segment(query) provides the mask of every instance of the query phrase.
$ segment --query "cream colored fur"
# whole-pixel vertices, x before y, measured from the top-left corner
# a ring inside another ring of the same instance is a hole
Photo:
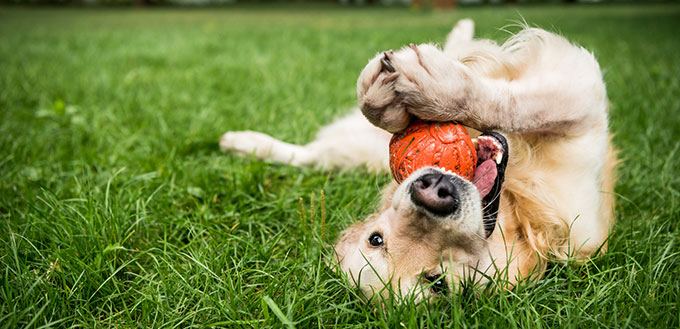
[[[471,134],[491,130],[504,133],[510,145],[510,155],[496,229],[487,240],[478,233],[482,214],[471,214],[461,221],[467,226],[442,231],[440,227],[422,219],[405,197],[408,192],[393,184],[385,189],[383,204],[380,211],[342,233],[336,248],[341,267],[367,295],[386,292],[383,283],[387,283],[401,294],[418,293],[423,297],[431,294],[422,278],[423,274],[447,274],[447,282],[455,287],[457,280],[483,272],[488,276],[504,277],[511,286],[524,277],[540,276],[547,260],[568,258],[585,259],[604,246],[613,222],[613,192],[616,152],[609,143],[606,92],[598,64],[591,53],[559,36],[540,29],[526,28],[501,45],[485,40],[473,40],[474,23],[470,20],[462,20],[452,30],[443,49],[431,44],[406,47],[398,51],[381,53],[369,62],[360,75],[357,85],[360,109],[371,125],[357,111],[322,129],[316,140],[305,146],[287,144],[264,134],[253,132],[227,132],[220,141],[221,149],[297,165],[346,168],[364,165],[375,171],[387,168],[387,145],[391,132],[401,131],[414,118],[439,121],[458,121],[471,128]],[[376,248],[367,244],[368,235],[378,230],[385,236],[385,249]],[[380,60],[386,54],[397,72],[391,73],[381,69]],[[472,191],[465,196],[474,196],[476,192]]]

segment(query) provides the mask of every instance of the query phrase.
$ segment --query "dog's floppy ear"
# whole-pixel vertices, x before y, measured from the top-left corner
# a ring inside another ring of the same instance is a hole
[[[342,263],[342,261],[345,256],[350,248],[355,248],[359,247],[356,244],[364,230],[367,223],[373,220],[373,218],[378,217],[375,215],[371,215],[367,220],[355,223],[351,226],[340,233],[340,236],[334,247],[335,255],[335,259],[338,263]]]
[[[355,243],[359,242],[360,235],[363,233],[367,225],[377,219],[379,214],[387,210],[391,205],[393,197],[399,185],[393,181],[382,190],[381,204],[379,213],[372,214],[363,221],[354,223],[354,224],[340,233],[340,236],[334,247],[335,254],[335,258],[338,263],[341,263],[349,248],[358,248]]]

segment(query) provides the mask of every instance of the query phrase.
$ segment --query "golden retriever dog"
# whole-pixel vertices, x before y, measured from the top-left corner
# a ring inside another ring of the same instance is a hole
[[[454,289],[464,280],[476,282],[496,281],[504,287],[511,287],[524,278],[541,277],[547,261],[568,259],[584,260],[606,247],[606,240],[613,223],[615,153],[608,134],[607,95],[599,65],[592,54],[562,37],[537,28],[525,28],[500,46],[489,40],[473,40],[474,23],[468,19],[458,22],[448,36],[443,49],[431,44],[411,45],[400,50],[381,52],[367,64],[359,76],[357,88],[360,109],[322,129],[316,140],[306,145],[292,145],[260,133],[249,131],[225,133],[220,140],[221,149],[298,166],[308,166],[349,168],[362,165],[374,170],[386,170],[388,166],[388,145],[391,134],[403,130],[414,119],[433,121],[456,121],[465,125],[478,147],[478,169],[472,182],[439,167],[421,168],[398,185],[393,183],[385,187],[379,211],[343,231],[335,247],[336,258],[341,268],[367,297],[395,292],[400,296],[415,294],[418,300]]]

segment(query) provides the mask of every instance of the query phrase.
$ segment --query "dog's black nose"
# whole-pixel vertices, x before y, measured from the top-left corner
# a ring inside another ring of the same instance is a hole
[[[454,213],[457,209],[459,205],[459,201],[457,189],[451,180],[451,176],[438,173],[432,173],[423,175],[414,181],[411,187],[411,198],[415,204],[425,208],[434,214],[445,216]]]

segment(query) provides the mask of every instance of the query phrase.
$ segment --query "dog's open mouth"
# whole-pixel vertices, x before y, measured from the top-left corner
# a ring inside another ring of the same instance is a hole
[[[477,166],[472,182],[477,188],[482,199],[483,217],[487,237],[492,233],[495,226],[500,200],[500,193],[504,179],[505,169],[508,158],[508,146],[506,138],[499,133],[492,132],[482,134],[473,141],[476,147],[478,161]]]

